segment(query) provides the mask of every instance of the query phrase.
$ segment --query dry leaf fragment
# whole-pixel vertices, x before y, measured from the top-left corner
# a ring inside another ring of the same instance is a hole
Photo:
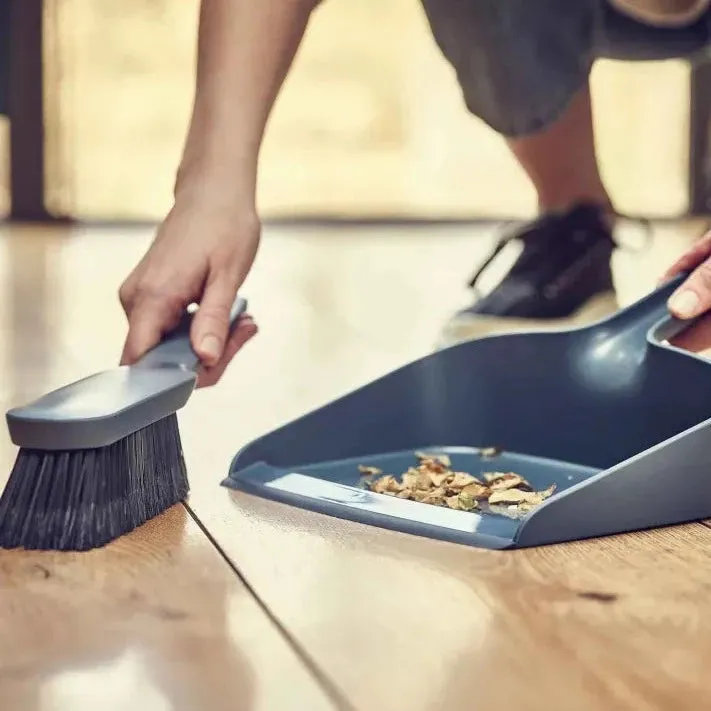
[[[451,461],[449,456],[445,454],[437,454],[421,452],[416,452],[415,455],[420,462],[421,463],[430,462],[434,462],[439,465],[449,468],[451,465]]]
[[[484,472],[483,476],[485,480],[489,485],[495,482],[505,476],[506,472]]]
[[[402,476],[402,486],[408,489],[412,489],[416,488],[418,479],[420,474],[418,470],[412,468],[405,472]]]
[[[358,468],[361,474],[364,476],[372,477],[373,476],[378,476],[382,474],[382,470],[376,467],[360,465]]]
[[[429,473],[445,473],[449,471],[448,467],[441,463],[435,460],[431,460],[427,459],[429,460],[424,460],[419,464],[418,469],[421,471],[425,471]]]
[[[479,449],[479,453],[482,458],[490,459],[495,457],[501,454],[502,450],[498,447],[487,447]]]
[[[473,510],[477,506],[477,502],[469,495],[463,492],[458,495],[458,501],[459,509],[467,511]]]
[[[517,474],[510,472],[501,474],[498,472],[496,477],[488,482],[491,489],[494,490],[498,490],[516,488],[520,488],[533,489],[524,478]]]
[[[546,489],[542,491],[537,493],[541,495],[544,500],[551,497],[555,492],[557,488],[555,484],[553,484]]]
[[[430,473],[430,478],[435,487],[441,487],[448,480],[451,475],[449,472],[439,474],[435,473]]]
[[[370,484],[371,490],[377,493],[398,493],[402,487],[395,477],[391,475],[384,475]]]
[[[415,488],[423,490],[427,490],[432,489],[434,485],[430,475],[426,472],[419,472],[415,484]]]
[[[400,478],[389,474],[385,475],[376,467],[360,466],[362,485],[377,493],[437,506],[446,506],[455,510],[471,511],[480,507],[478,502],[489,502],[489,511],[514,518],[520,518],[552,495],[556,489],[554,485],[542,491],[534,491],[526,480],[514,472],[488,472],[483,475],[486,484],[468,472],[453,472],[447,456],[418,453],[418,465],[409,468]]]
[[[435,505],[443,505],[445,498],[445,491],[442,489],[435,489],[427,493],[426,496],[422,499],[422,503],[425,503]]]
[[[524,501],[525,504],[529,504],[532,506],[536,506],[541,504],[544,500],[548,498],[554,493],[555,489],[555,485],[553,485],[545,490],[538,492],[533,491],[529,492],[525,492],[527,495]]]
[[[450,490],[459,490],[468,485],[475,483],[482,483],[470,474],[462,472],[455,472],[451,481],[449,481],[447,485]]]
[[[490,492],[489,488],[480,483],[475,482],[466,486],[462,489],[461,494],[465,494],[471,497],[475,500],[480,500],[488,498]]]
[[[526,501],[528,492],[521,491],[517,489],[503,489],[505,490],[493,491],[489,497],[488,501],[490,505],[501,504],[517,504]]]

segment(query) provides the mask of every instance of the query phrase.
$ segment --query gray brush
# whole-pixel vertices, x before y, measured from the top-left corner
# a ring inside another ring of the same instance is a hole
[[[176,328],[137,363],[99,373],[45,395],[29,405],[11,410],[6,414],[11,439],[21,448],[0,501],[0,548],[22,547],[31,549],[84,550],[100,546],[128,532],[186,498],[189,489],[176,412],[186,404],[196,384],[199,359],[190,346],[191,315],[186,313]],[[246,309],[246,300],[239,298],[233,304],[230,317],[230,333]]]

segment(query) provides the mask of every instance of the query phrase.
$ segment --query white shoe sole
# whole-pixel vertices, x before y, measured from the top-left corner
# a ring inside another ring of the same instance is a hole
[[[445,327],[436,346],[438,349],[490,335],[531,330],[557,330],[590,324],[602,319],[618,310],[619,306],[615,292],[605,292],[592,298],[572,316],[564,319],[538,320],[532,319],[499,317],[465,313],[456,315]]]

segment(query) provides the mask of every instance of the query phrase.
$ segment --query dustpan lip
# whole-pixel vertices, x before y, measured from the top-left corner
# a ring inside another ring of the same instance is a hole
[[[244,475],[250,471],[268,470],[270,474],[288,474],[291,467],[276,467],[265,462],[255,462],[237,472],[231,472],[221,483],[224,487],[261,498],[292,506],[298,509],[306,510],[330,517],[400,533],[414,535],[448,543],[454,543],[496,550],[510,549],[514,544],[514,536],[500,536],[474,531],[461,530],[438,525],[413,517],[400,517],[367,509],[356,508],[318,496],[306,496],[286,490],[263,485],[254,477]],[[514,528],[518,528],[521,522],[517,521]],[[398,502],[406,504],[414,504],[414,502]]]

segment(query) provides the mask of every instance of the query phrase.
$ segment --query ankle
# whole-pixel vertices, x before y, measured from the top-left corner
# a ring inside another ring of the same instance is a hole
[[[609,197],[596,195],[591,197],[587,196],[577,196],[573,199],[559,200],[545,200],[539,198],[538,207],[538,211],[541,216],[548,214],[563,214],[577,207],[586,206],[593,206],[599,208],[601,212],[601,217],[611,231],[614,228],[618,218],[615,208]]]

